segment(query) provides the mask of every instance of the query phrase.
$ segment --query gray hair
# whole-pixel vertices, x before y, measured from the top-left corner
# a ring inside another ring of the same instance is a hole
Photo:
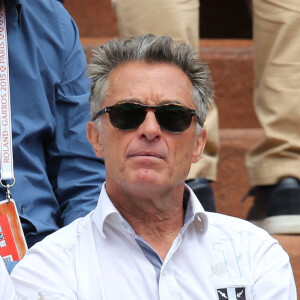
[[[149,34],[143,36],[120,40],[114,39],[95,49],[88,65],[88,73],[91,80],[91,84],[90,89],[91,91],[89,100],[92,119],[99,110],[102,101],[106,94],[108,87],[108,78],[111,72],[119,66],[127,62],[142,61],[149,63],[166,63],[178,66],[190,79],[192,86],[192,96],[197,108],[198,115],[200,119],[200,125],[203,126],[206,116],[209,103],[212,101],[213,95],[212,83],[209,71],[206,65],[201,62],[196,52],[191,47],[186,44],[173,41],[170,37],[164,36],[159,37]]]

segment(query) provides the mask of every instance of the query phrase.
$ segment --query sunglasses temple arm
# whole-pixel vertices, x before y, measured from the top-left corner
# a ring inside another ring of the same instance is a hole
[[[195,111],[192,111],[192,115],[194,116],[201,127],[202,129],[203,125],[204,124],[200,124],[202,123],[199,117]]]
[[[109,112],[109,108],[104,108],[104,109],[98,112],[92,119],[92,121],[95,121],[97,118],[106,113]]]

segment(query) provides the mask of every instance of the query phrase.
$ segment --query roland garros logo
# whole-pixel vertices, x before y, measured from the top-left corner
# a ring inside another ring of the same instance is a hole
[[[9,174],[12,170],[12,146],[11,137],[10,104],[9,79],[9,74],[8,51],[7,45],[6,24],[5,13],[2,6],[1,8],[0,15],[0,122],[1,144],[2,151],[1,152],[1,178],[5,177],[5,173]]]

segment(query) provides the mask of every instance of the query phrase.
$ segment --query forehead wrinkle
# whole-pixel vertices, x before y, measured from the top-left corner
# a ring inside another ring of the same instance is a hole
[[[150,104],[160,104],[175,103],[182,104],[182,99],[178,97],[174,96],[175,97],[164,96],[165,92],[163,91],[159,91],[156,87],[156,86],[151,83],[144,83],[146,82],[138,80],[140,81],[135,81],[131,86],[127,85],[128,88],[125,95],[124,94],[120,97],[117,99],[113,99],[118,101],[126,100],[133,101],[141,103]],[[144,88],[141,92],[139,89],[139,93],[138,95],[136,88],[135,90],[135,85],[139,85],[137,84],[142,84]],[[170,88],[169,86],[168,84],[168,88]]]
[[[152,85],[151,84],[151,89],[148,89],[142,92],[146,94],[142,96],[140,96],[136,94],[136,89],[134,89],[134,87],[128,91],[126,91],[128,96],[124,96],[117,98],[119,99],[113,99],[118,102],[125,101],[133,101],[138,103],[153,104],[151,103],[160,104],[176,103],[180,104],[183,100],[176,97],[172,98],[164,98],[163,93],[158,94],[158,93]],[[111,90],[109,85],[108,88],[106,95],[109,98],[112,91]]]

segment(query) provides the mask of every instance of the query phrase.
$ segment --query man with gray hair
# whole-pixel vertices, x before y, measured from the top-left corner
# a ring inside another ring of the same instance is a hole
[[[96,50],[89,66],[91,85],[90,101],[92,120],[87,126],[87,134],[97,156],[105,158],[106,170],[106,182],[103,186],[96,209],[86,216],[61,229],[34,246],[12,272],[12,279],[19,297],[33,298],[37,295],[50,295],[59,299],[193,299],[238,299],[291,300],[297,298],[293,275],[288,256],[277,242],[264,231],[245,221],[214,213],[205,212],[192,190],[184,183],[191,166],[200,159],[206,139],[206,130],[202,128],[206,114],[207,106],[213,95],[209,73],[206,66],[201,63],[192,49],[187,45],[174,42],[171,38],[147,35],[122,41],[113,40]]]

